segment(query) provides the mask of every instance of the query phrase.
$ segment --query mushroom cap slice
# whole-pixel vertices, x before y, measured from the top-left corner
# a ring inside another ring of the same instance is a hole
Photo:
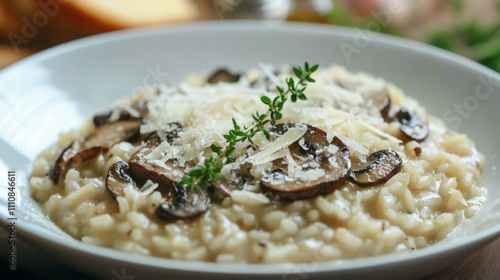
[[[239,81],[241,75],[233,73],[227,69],[223,68],[220,68],[213,72],[207,80],[208,84],[215,84],[221,82],[234,83]]]
[[[162,141],[160,137],[157,133],[158,132],[152,132],[143,140],[143,144],[144,142],[146,148],[150,150],[154,149],[156,146],[160,145]],[[144,153],[144,151],[139,151],[142,153]]]
[[[156,132],[149,134],[144,141],[145,147],[141,149],[132,155],[129,161],[129,173],[137,183],[144,183],[148,180],[158,184],[160,188],[169,191],[173,192],[173,185],[181,180],[184,175],[184,170],[172,161],[163,162],[159,160],[150,159],[146,157],[156,146],[160,145],[162,141]]]
[[[396,152],[392,150],[382,150],[372,153],[368,158],[368,160],[365,166],[351,172],[351,178],[356,184],[360,185],[367,186],[384,183],[386,182],[396,174],[400,172],[402,168],[402,160]]]
[[[132,178],[128,173],[129,169],[129,163],[122,161],[118,161],[109,168],[105,182],[106,189],[113,198],[115,198],[119,196],[123,196],[125,187],[130,186],[137,188],[137,186],[135,182]]]
[[[54,183],[57,184],[61,176],[64,175],[67,170],[83,162],[91,159],[101,154],[106,152],[114,145],[120,142],[129,140],[140,133],[139,132],[141,121],[121,121],[117,122],[104,124],[100,127],[95,129],[82,143],[75,141],[71,143],[64,149],[51,167],[49,172],[49,176]]]
[[[130,170],[130,175],[134,178],[137,183],[142,184],[150,180],[153,182],[158,184],[160,189],[168,191],[173,191],[173,187],[175,183],[180,181],[184,175],[184,171],[182,169],[171,162],[167,162],[163,164],[157,161],[148,159],[143,155],[136,153],[131,158],[129,162]]]
[[[56,185],[59,181],[60,177],[66,173],[70,169],[80,164],[85,161],[92,159],[103,153],[107,152],[108,148],[103,146],[91,147],[80,151],[81,144],[77,142],[73,142],[63,150],[58,158],[54,163],[51,168],[49,172],[49,176]]]
[[[93,116],[93,123],[96,128],[108,123],[112,123],[118,121],[141,120],[148,114],[148,109],[145,102],[138,102],[134,104],[129,108],[135,112],[131,113],[127,108],[119,109],[119,115],[117,120],[110,120],[110,119],[114,111],[110,111],[100,114]]]
[[[369,97],[370,99],[373,103],[379,110],[381,115],[384,119],[388,119],[391,106],[391,99],[389,93],[385,87],[384,89],[373,94]]]
[[[88,148],[92,147],[101,146],[109,148],[116,144],[120,142],[130,140],[135,136],[140,134],[139,133],[141,122],[140,120],[135,120],[133,121],[119,121],[111,123],[107,123],[97,128],[86,138],[82,144],[82,148]]]
[[[240,190],[244,189],[247,184],[259,184],[255,181],[255,177],[251,174],[250,170],[253,166],[252,162],[246,161],[258,148],[258,145],[252,144],[247,146],[247,150],[244,156],[245,160],[238,166],[230,171],[230,176],[222,176],[219,178],[210,182],[211,186],[211,198],[214,200],[221,201],[225,198],[231,196],[231,192],[235,190]]]
[[[156,211],[156,215],[162,219],[168,220],[189,219],[196,217],[207,210],[211,201],[207,189],[201,189],[198,193],[193,191],[186,193],[185,187],[177,185],[185,174],[183,169],[176,165],[174,161],[163,162],[147,158],[147,154],[153,149],[161,143],[161,138],[155,133],[151,133],[144,141],[146,147],[133,154],[129,162],[129,174],[137,183],[143,183],[149,180],[159,185],[159,189],[168,192],[167,200],[159,205]]]
[[[196,217],[208,210],[211,202],[210,196],[207,189],[200,189],[199,192],[191,191],[188,194],[183,186],[174,185],[174,189],[175,193],[174,197],[171,201],[167,201],[160,204],[156,210],[156,215],[160,218],[166,220],[191,219]]]
[[[59,182],[60,176],[62,176],[67,170],[67,163],[71,158],[77,154],[79,149],[80,149],[80,143],[75,141],[72,141],[68,146],[64,148],[56,160],[52,165],[49,171],[49,176],[52,181],[56,184]]]
[[[183,129],[182,125],[177,122],[173,122],[169,123],[164,127],[165,139],[168,143],[172,144],[175,139],[179,137],[179,134]]]
[[[78,152],[76,155],[69,159],[67,163],[68,169],[81,163],[88,160],[92,159],[96,157],[102,153],[108,152],[108,148],[103,146],[97,146],[95,147],[88,148]]]
[[[175,164],[173,161],[161,162],[146,158],[146,154],[156,145],[160,144],[158,135],[153,134],[145,140],[147,147],[135,153],[131,158],[129,162],[130,174],[137,182],[145,182],[149,180],[159,185],[159,189],[168,192],[169,200],[159,205],[156,211],[156,215],[161,218],[167,220],[188,219],[193,218],[206,211],[210,203],[210,197],[206,189],[201,189],[199,193],[193,192],[186,193],[184,187],[177,185],[181,180],[185,174],[183,169]]]
[[[410,140],[414,140],[418,142],[425,140],[429,133],[429,128],[427,123],[421,118],[417,115],[410,111],[402,107],[396,114],[395,116],[400,123],[400,131]]]
[[[318,172],[322,175],[309,179],[305,176],[296,175],[293,177],[287,173],[287,163],[283,159],[275,161],[273,170],[264,176],[261,181],[260,185],[264,192],[268,192],[277,196],[282,200],[289,201],[312,198],[321,195],[327,194],[344,185],[349,176],[351,168],[350,154],[348,148],[338,137],[334,137],[330,143],[328,142],[325,131],[307,124],[307,130],[303,136],[289,146],[290,153],[298,165],[302,167],[302,174],[309,172]],[[278,125],[276,130],[281,131],[288,128],[283,125]]]
[[[238,169],[232,170],[230,176],[224,176],[216,180],[211,180],[211,195],[212,199],[216,200],[221,201],[226,197],[230,196],[232,191],[237,190],[241,190],[249,183],[254,182],[254,178],[249,172],[249,168],[250,170],[253,164],[246,162],[240,165]]]

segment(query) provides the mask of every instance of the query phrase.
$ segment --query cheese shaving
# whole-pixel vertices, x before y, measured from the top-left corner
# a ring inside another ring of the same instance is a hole
[[[291,144],[300,139],[304,135],[308,128],[304,125],[300,126],[290,127],[283,135],[264,147],[262,151],[252,156],[249,161],[254,164],[261,164],[270,161],[271,155],[276,152],[287,147]]]

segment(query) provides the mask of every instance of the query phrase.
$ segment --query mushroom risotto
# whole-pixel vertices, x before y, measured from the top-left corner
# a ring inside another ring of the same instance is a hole
[[[450,130],[442,121],[430,115],[415,101],[389,82],[363,73],[351,73],[338,66],[322,69],[315,66],[273,68],[264,64],[245,73],[233,73],[226,69],[220,69],[209,76],[191,75],[176,85],[161,85],[155,90],[140,92],[115,103],[109,111],[94,116],[79,130],[63,134],[56,145],[42,153],[35,161],[31,181],[32,194],[52,221],[73,237],[83,242],[139,254],[177,259],[213,262],[258,263],[306,262],[356,258],[419,249],[440,241],[477,213],[485,200],[486,190],[480,183],[483,159],[467,136]]]

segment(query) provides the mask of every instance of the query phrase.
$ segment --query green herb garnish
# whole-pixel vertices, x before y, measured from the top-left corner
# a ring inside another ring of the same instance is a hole
[[[221,175],[221,171],[225,164],[235,162],[231,156],[235,149],[237,143],[247,141],[251,144],[254,136],[262,132],[268,140],[270,135],[268,130],[264,127],[269,124],[273,125],[283,117],[282,110],[288,98],[294,103],[298,100],[307,100],[307,96],[304,93],[308,83],[316,82],[310,75],[318,69],[319,65],[315,65],[311,67],[306,61],[303,68],[294,66],[293,71],[298,81],[291,77],[286,79],[286,89],[276,85],[278,95],[273,98],[266,96],[261,96],[261,102],[268,107],[268,111],[262,114],[258,112],[252,115],[253,122],[249,127],[239,125],[233,117],[232,120],[233,127],[227,134],[223,135],[227,144],[223,147],[212,143],[211,150],[217,155],[211,157],[203,164],[199,165],[190,171],[182,179],[179,184],[185,187],[187,192],[193,189],[196,192],[200,192],[200,188],[208,188],[211,184],[211,180],[218,180]]]

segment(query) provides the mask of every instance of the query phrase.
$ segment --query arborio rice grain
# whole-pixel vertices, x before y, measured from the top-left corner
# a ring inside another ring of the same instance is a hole
[[[283,202],[263,192],[259,185],[251,182],[220,199],[213,199],[207,211],[192,219],[168,221],[161,219],[154,213],[168,195],[154,181],[141,188],[124,187],[122,194],[113,198],[105,188],[107,172],[114,163],[129,160],[144,145],[143,138],[116,143],[96,156],[68,166],[56,185],[50,177],[51,166],[70,143],[83,140],[96,129],[90,119],[80,130],[61,135],[59,142],[36,158],[31,179],[32,195],[41,205],[51,220],[75,238],[84,242],[139,254],[186,260],[231,263],[273,263],[318,261],[317,254],[321,253],[320,261],[356,258],[418,249],[442,240],[461,224],[466,223],[481,207],[487,192],[480,182],[483,159],[467,136],[450,130],[440,120],[428,115],[416,101],[388,82],[362,73],[350,73],[341,67],[334,66],[314,73],[315,83],[309,84],[306,92],[309,100],[284,105],[282,123],[302,122],[326,131],[329,142],[335,135],[348,147],[353,164],[366,161],[370,154],[385,149],[394,150],[402,160],[402,169],[386,182],[362,187],[350,180],[333,192],[308,199]],[[116,103],[107,121],[116,121],[124,110],[135,116],[141,113],[133,104],[142,104],[147,110],[140,129],[143,135],[164,129],[164,124],[177,122],[184,128],[171,143],[164,141],[151,152],[150,158],[165,161],[175,159],[185,170],[209,158],[211,143],[224,144],[223,136],[231,127],[231,118],[242,124],[249,124],[251,113],[267,111],[259,99],[262,95],[273,96],[274,82],[282,83],[290,73],[286,69],[276,76],[268,65],[257,69],[251,69],[235,83],[206,84],[203,76],[191,76],[177,85],[161,87],[158,92],[140,93]],[[423,142],[403,138],[400,122],[384,120],[383,113],[370,100],[371,94],[386,90],[391,100],[391,114],[403,107],[422,117],[428,125],[429,133]],[[271,163],[265,162],[249,171],[258,179],[262,177],[262,170],[269,170]],[[248,145],[240,144],[235,153],[242,163]],[[255,138],[256,145],[270,145],[262,135]],[[222,174],[232,174],[226,167]]]

